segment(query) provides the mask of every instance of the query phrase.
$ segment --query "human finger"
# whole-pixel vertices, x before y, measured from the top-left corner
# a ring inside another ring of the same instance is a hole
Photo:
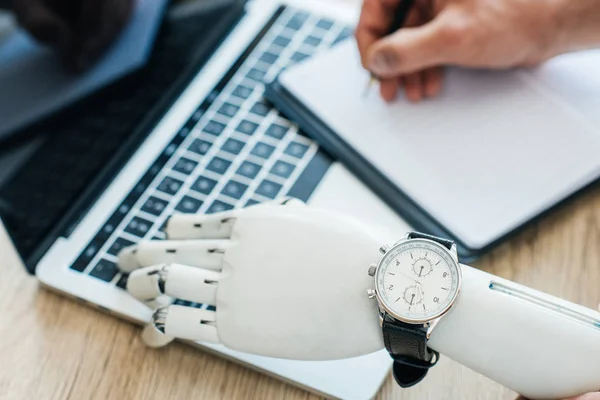
[[[452,62],[460,57],[460,49],[457,49],[458,37],[467,34],[459,26],[450,20],[450,13],[443,13],[431,21],[421,26],[402,29],[397,32],[374,43],[369,50],[367,56],[367,68],[378,76],[387,78],[396,77]]]
[[[423,88],[424,80],[421,72],[416,72],[405,76],[402,78],[404,83],[405,93],[408,100],[412,102],[418,102],[422,100],[424,96],[424,92]]]
[[[429,98],[437,96],[441,92],[442,88],[443,80],[443,70],[440,66],[428,69],[423,72],[424,80],[424,85],[423,85],[425,97]]]
[[[401,0],[364,0],[361,11],[360,17],[355,32],[355,36],[358,48],[364,68],[367,68],[367,55],[369,47],[386,34],[393,19],[393,14]]]
[[[400,83],[398,79],[385,79],[380,81],[380,95],[386,102],[390,102],[394,100],[397,96],[398,92],[400,88]]]

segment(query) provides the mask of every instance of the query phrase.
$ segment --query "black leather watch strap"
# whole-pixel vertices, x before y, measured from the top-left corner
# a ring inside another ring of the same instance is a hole
[[[396,381],[401,387],[405,388],[410,387],[418,383],[426,376],[428,369],[437,363],[439,354],[428,347],[425,329],[398,321],[386,314],[383,318],[382,328],[384,343],[386,348],[394,360],[393,369],[393,374]]]
[[[426,375],[429,369],[436,364],[439,358],[439,354],[427,346],[427,338],[426,329],[422,326],[408,324],[393,318],[386,313],[383,317],[382,328],[384,343],[386,348],[394,360],[393,369],[393,374],[396,381],[402,388],[410,387],[420,382]],[[455,242],[426,234],[418,232],[410,232],[407,239],[427,239],[438,243],[450,250]]]
[[[435,236],[422,233],[418,232],[410,232],[408,236],[409,239],[418,239],[418,238],[431,240],[440,244],[447,248],[449,250],[451,249],[454,244],[454,242],[453,241],[441,238]]]

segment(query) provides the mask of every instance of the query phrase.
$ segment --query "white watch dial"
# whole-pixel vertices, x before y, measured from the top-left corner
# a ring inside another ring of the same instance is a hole
[[[417,239],[412,239],[394,246],[382,259],[378,267],[375,279],[376,283],[377,295],[384,308],[395,317],[408,322],[425,322],[438,317],[448,310],[458,295],[461,281],[461,274],[458,264],[448,251],[442,246],[427,240]]]

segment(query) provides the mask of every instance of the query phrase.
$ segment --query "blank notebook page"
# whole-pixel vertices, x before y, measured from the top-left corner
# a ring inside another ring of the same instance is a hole
[[[412,105],[400,96],[396,102],[387,104],[379,98],[377,87],[365,99],[364,91],[368,76],[361,67],[354,43],[348,41],[325,53],[284,73],[279,80],[292,94],[382,173],[469,247],[480,248],[499,238],[598,177],[600,173],[600,119],[596,110],[600,110],[600,81],[588,81],[579,97],[565,74],[567,70],[575,71],[581,62],[560,61],[567,66],[551,65],[538,71],[487,72],[457,69],[447,69],[444,89],[441,97]],[[582,106],[572,105],[567,96],[591,99]],[[545,82],[556,82],[555,88]]]

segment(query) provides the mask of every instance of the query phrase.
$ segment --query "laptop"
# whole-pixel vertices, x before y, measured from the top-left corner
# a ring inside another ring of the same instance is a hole
[[[247,4],[236,0],[227,2],[205,2],[203,6],[172,7],[159,32],[148,66],[59,114],[26,129],[19,137],[33,137],[26,144],[4,144],[6,166],[0,186],[0,216],[28,269],[47,288],[141,326],[151,318],[151,310],[124,291],[127,278],[116,269],[117,253],[124,247],[145,239],[164,240],[163,226],[169,215],[176,212],[209,213],[252,205],[286,195],[297,197],[314,206],[347,212],[386,227],[399,236],[411,228],[363,184],[271,106],[264,98],[265,83],[274,78],[281,70],[350,37],[359,10],[332,2],[256,0]],[[391,362],[385,351],[347,360],[316,362],[283,360],[235,352],[218,345],[188,343],[263,372],[320,395],[348,399],[373,398],[390,371]],[[184,303],[203,309],[207,305]]]

